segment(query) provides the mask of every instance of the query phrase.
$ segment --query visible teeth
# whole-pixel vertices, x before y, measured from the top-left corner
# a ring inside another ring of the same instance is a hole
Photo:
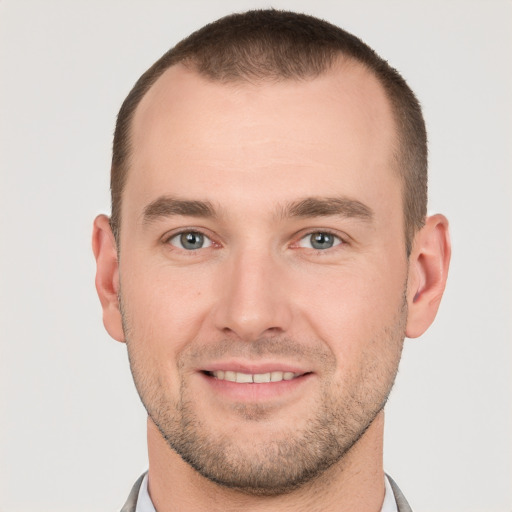
[[[283,372],[277,371],[273,371],[275,372],[271,372],[271,381],[273,382],[277,382],[283,380]]]
[[[211,373],[215,378],[232,382],[241,383],[260,383],[279,382],[285,380],[291,380],[301,375],[300,373],[276,371],[259,374],[247,374],[240,372],[218,370]]]
[[[231,371],[228,371],[224,372],[224,380],[227,380],[232,382],[236,382],[236,372]],[[219,378],[223,378],[219,376],[216,377]],[[215,376],[215,373],[214,374]]]
[[[266,373],[264,374],[254,374],[253,377],[253,382],[258,383],[267,383],[271,381],[271,375],[270,373]]]
[[[246,374],[237,372],[236,375],[236,382],[239,383],[252,383],[253,381],[253,376],[250,374]]]

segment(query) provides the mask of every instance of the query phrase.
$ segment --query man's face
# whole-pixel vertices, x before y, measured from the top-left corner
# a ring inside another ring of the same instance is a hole
[[[353,446],[382,409],[395,377],[402,347],[407,311],[405,296],[407,273],[400,183],[394,166],[395,132],[390,107],[378,82],[362,67],[345,65],[313,80],[255,84],[224,84],[208,81],[180,66],[172,67],[156,83],[138,106],[133,125],[133,153],[123,198],[120,246],[120,291],[124,328],[134,380],[150,417],[172,448],[204,476],[221,484],[256,493],[282,493],[314,477],[338,461]]]

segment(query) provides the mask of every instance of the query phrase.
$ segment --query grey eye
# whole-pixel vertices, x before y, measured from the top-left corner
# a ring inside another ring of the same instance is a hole
[[[311,248],[317,250],[326,250],[338,245],[342,242],[340,238],[330,233],[326,232],[314,232],[316,233],[311,233],[301,239],[299,243],[299,247]]]
[[[200,249],[205,248],[211,246],[211,240],[205,236],[201,233],[193,231],[188,231],[176,235],[169,239],[169,243],[174,246],[183,249],[191,251]]]

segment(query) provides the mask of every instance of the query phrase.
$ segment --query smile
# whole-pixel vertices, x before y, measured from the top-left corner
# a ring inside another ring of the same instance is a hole
[[[252,383],[268,383],[273,382],[290,381],[305,374],[301,373],[297,373],[286,371],[275,371],[264,373],[249,374],[240,372],[217,370],[218,371],[206,372],[217,379],[232,382],[249,384]]]

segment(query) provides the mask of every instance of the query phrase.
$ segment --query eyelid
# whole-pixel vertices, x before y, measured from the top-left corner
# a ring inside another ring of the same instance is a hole
[[[221,247],[223,244],[210,234],[209,230],[199,227],[184,227],[182,228],[178,228],[167,233],[161,237],[161,242],[165,245],[171,245],[179,250],[190,252],[197,252],[184,249],[170,243],[171,240],[185,233],[196,233],[200,234],[209,241],[209,246],[200,248]],[[295,241],[291,245],[292,248],[301,248],[299,244],[301,241],[310,236],[317,233],[324,233],[332,236],[340,241],[330,248],[331,250],[341,245],[350,245],[350,236],[328,228],[313,228],[306,230],[302,230],[299,234],[294,237]],[[313,250],[319,252],[324,252],[329,249],[322,250],[311,248]]]
[[[346,235],[338,232],[331,229],[325,228],[314,228],[306,231],[302,231],[296,238],[296,242],[291,245],[295,248],[301,248],[310,249],[319,252],[324,252],[335,249],[337,247],[344,245],[348,245],[349,241],[349,237]],[[316,249],[312,247],[303,247],[299,245],[301,241],[313,235],[318,233],[327,234],[335,238],[338,242],[331,247],[326,249]]]
[[[162,236],[161,241],[164,245],[170,245],[174,248],[188,252],[188,253],[197,252],[199,249],[195,251],[189,250],[186,249],[177,245],[171,244],[171,240],[180,236],[187,233],[196,233],[202,235],[205,239],[209,241],[209,245],[205,247],[201,247],[201,249],[205,249],[209,248],[213,246],[220,246],[221,244],[215,240],[213,236],[206,231],[205,229],[196,227],[186,227],[180,228],[171,231]]]
[[[189,251],[204,249],[212,246],[212,242],[210,238],[198,232],[184,232],[186,233],[177,234],[168,239],[168,243],[171,245],[180,249],[191,250]],[[184,234],[189,234],[200,235],[203,242],[202,246],[195,249],[187,249],[186,247],[182,247],[181,239]],[[178,241],[175,245],[174,240]]]

